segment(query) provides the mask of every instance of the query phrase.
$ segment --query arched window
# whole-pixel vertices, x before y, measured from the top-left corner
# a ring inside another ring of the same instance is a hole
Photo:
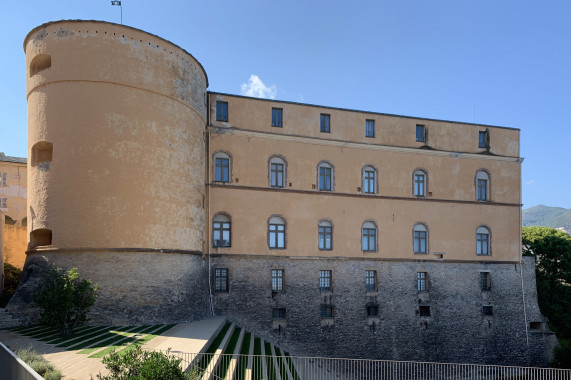
[[[421,169],[418,169],[413,172],[413,192],[414,196],[418,197],[422,197],[426,196],[427,188],[427,175],[425,171]]]
[[[229,216],[222,213],[218,213],[213,217],[212,228],[212,241],[213,247],[231,247],[231,220]]]
[[[319,250],[332,250],[332,229],[333,227],[331,222],[327,220],[321,220],[318,225],[318,246]]]
[[[490,201],[490,185],[489,174],[484,170],[479,170],[476,174],[475,180],[476,192],[476,199],[479,201]]]
[[[490,232],[488,228],[483,226],[479,226],[476,231],[476,254],[479,255],[486,255],[486,256],[491,254],[490,237]]]
[[[363,167],[362,172],[362,189],[363,193],[368,194],[377,194],[377,170],[372,166],[368,165]]]
[[[286,182],[287,166],[284,157],[278,155],[274,155],[269,158],[268,165],[269,173],[268,175],[270,188],[271,187],[281,188],[286,187]]]
[[[286,224],[284,219],[280,216],[275,215],[270,217],[268,221],[268,245],[270,249],[286,249]]]
[[[427,226],[421,223],[416,223],[413,228],[413,246],[414,254],[428,254],[428,231]]]
[[[334,168],[332,164],[326,161],[323,161],[318,164],[317,168],[318,190],[323,191],[334,191]]]
[[[377,228],[374,222],[370,221],[365,221],[362,226],[362,252],[377,252]]]
[[[231,182],[232,166],[232,162],[231,157],[228,153],[224,152],[218,152],[214,154],[214,182],[221,182],[226,183]]]

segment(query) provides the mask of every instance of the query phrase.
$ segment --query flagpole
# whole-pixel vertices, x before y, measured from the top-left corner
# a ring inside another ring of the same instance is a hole
[[[121,20],[121,24],[123,24],[122,19],[122,4],[121,0],[111,0],[111,5],[118,5],[120,8]]]

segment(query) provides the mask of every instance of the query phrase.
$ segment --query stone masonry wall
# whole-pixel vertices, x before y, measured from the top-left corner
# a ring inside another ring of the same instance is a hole
[[[89,316],[91,324],[138,324],[182,322],[204,318],[208,314],[207,262],[200,254],[184,253],[175,253],[119,251],[91,251],[80,252],[55,252],[29,253],[24,267],[22,280],[7,309],[22,319],[33,323],[39,316],[39,310],[32,305],[34,291],[43,275],[48,270],[50,263],[67,270],[76,266],[81,277],[89,279],[99,286],[98,298]]]
[[[547,365],[545,342],[545,322],[537,306],[533,258],[524,258],[523,282],[525,286],[527,324],[524,317],[520,265],[516,263],[463,263],[410,261],[406,262],[362,260],[326,259],[257,258],[250,256],[218,256],[213,259],[213,268],[229,268],[229,292],[217,292],[214,298],[215,313],[229,318],[298,355],[401,360],[519,365]],[[271,292],[271,269],[284,269],[284,292]],[[332,270],[332,291],[319,291],[319,270]],[[377,274],[377,291],[365,292],[365,270],[375,270]],[[428,272],[428,291],[417,291],[416,276],[417,271]],[[480,274],[483,270],[491,274],[491,291],[481,291]],[[321,305],[334,305],[334,320],[321,319]],[[285,321],[272,321],[272,308],[287,308]],[[526,329],[531,322],[540,322],[540,327],[529,331],[532,356],[526,349]],[[367,317],[366,305],[378,304],[379,314],[377,318]],[[419,306],[430,306],[430,317],[420,317]],[[493,306],[493,316],[483,316],[483,306]]]

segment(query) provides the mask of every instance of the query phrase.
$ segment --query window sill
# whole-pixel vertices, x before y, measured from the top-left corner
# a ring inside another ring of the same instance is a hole
[[[333,326],[334,324],[334,318],[322,318],[321,321],[321,326]]]

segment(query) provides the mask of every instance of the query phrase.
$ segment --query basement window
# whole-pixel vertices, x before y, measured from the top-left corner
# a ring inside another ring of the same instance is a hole
[[[30,234],[30,246],[33,248],[41,246],[47,246],[52,244],[52,231],[49,229],[35,229]]]
[[[33,58],[30,64],[30,77],[42,71],[51,67],[51,56],[47,54],[40,54]]]
[[[52,161],[53,155],[53,143],[45,141],[40,141],[35,144],[32,148],[32,157],[31,162],[32,166]]]
[[[273,308],[272,311],[272,319],[277,320],[284,320],[286,317],[286,308]]]
[[[542,322],[530,322],[530,330],[541,330],[542,326]]]
[[[493,306],[483,306],[482,309],[483,315],[486,316],[493,316]]]
[[[419,306],[419,313],[421,317],[430,317],[431,315],[430,306]]]

